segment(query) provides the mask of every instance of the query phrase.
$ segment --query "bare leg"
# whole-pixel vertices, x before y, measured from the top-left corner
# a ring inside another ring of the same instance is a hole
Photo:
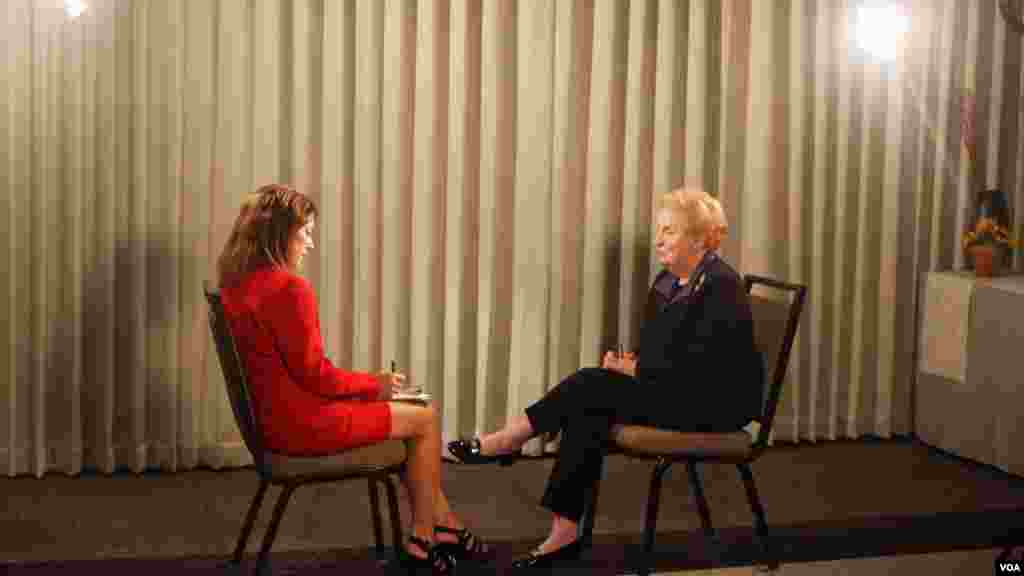
[[[465,528],[464,524],[461,521],[451,510],[447,499],[440,489],[435,495],[434,506],[434,519],[435,525],[442,526],[458,530]],[[440,542],[457,542],[459,538],[454,534],[440,532],[435,535],[436,540]]]
[[[435,495],[434,502],[434,524],[458,529],[462,529],[464,526],[459,518],[451,511],[449,503],[443,492],[439,489]]]
[[[576,540],[577,536],[578,523],[556,514],[553,517],[553,523],[548,538],[538,547],[538,551],[543,554],[552,552],[571,543]]]
[[[436,410],[431,406],[421,406],[405,403],[391,403],[392,425],[391,438],[408,440],[408,458],[404,479],[412,504],[413,522],[412,531],[414,535],[428,542],[433,542],[433,529],[436,513],[436,497],[440,492],[440,436]],[[406,547],[410,554],[420,557],[425,557],[419,547]],[[446,500],[443,505],[447,508]]]
[[[451,511],[448,500],[440,489],[435,496],[435,525],[441,526],[455,530],[463,530],[465,526],[459,517]],[[475,553],[488,554],[491,550],[490,546],[481,540],[475,534],[471,533],[464,545],[466,550]],[[437,531],[434,536],[436,542],[451,543],[459,543],[459,535],[443,531]]]
[[[512,417],[501,430],[480,437],[481,445],[481,453],[485,455],[495,455],[515,452],[519,450],[523,444],[535,435],[534,431],[527,416],[523,414]]]

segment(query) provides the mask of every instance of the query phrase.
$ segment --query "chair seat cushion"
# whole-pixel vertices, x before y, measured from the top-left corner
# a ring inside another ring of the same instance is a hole
[[[299,456],[271,453],[265,453],[265,464],[273,479],[280,480],[299,478],[339,478],[381,471],[402,464],[406,458],[406,447],[402,440],[389,440],[384,442],[348,450],[335,454],[320,456]]]
[[[688,457],[717,457],[727,459],[743,459],[751,453],[752,437],[745,429],[729,433],[713,433],[681,432],[644,426],[629,425],[617,427],[614,432],[615,444],[626,452],[633,455]]]

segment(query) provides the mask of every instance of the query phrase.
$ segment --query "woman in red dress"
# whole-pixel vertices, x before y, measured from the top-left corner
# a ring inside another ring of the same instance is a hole
[[[412,533],[405,549],[404,564],[445,573],[456,559],[481,558],[487,551],[482,542],[468,531],[452,511],[440,487],[440,435],[437,411],[431,406],[389,401],[405,376],[391,372],[368,373],[348,371],[336,367],[324,356],[315,296],[310,283],[296,273],[307,251],[313,248],[312,234],[317,208],[308,197],[284,185],[264,186],[245,200],[218,263],[219,284],[228,321],[248,375],[251,392],[267,450],[290,455],[322,455],[392,439],[406,439],[408,459],[403,480],[409,492],[413,511]]]

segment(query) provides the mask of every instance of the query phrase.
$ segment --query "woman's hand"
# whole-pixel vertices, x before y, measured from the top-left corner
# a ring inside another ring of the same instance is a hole
[[[609,370],[618,371],[619,363],[619,357],[616,351],[609,350],[605,352],[601,364],[601,368]]]
[[[406,378],[404,374],[387,371],[383,371],[376,374],[377,380],[380,387],[380,392],[374,400],[381,401],[387,401],[393,398],[401,389],[404,385]]]
[[[610,370],[631,376],[635,376],[636,365],[637,359],[635,354],[628,352],[621,354],[614,351],[607,351],[603,357],[601,367]]]
[[[621,358],[620,361],[621,372],[634,378],[636,374],[637,357],[633,352],[625,352]]]

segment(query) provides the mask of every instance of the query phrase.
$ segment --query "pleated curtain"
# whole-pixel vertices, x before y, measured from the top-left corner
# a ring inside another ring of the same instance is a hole
[[[731,226],[722,254],[739,270],[808,284],[810,291],[777,421],[776,439],[807,441],[908,434],[912,430],[918,283],[923,272],[964,265],[958,236],[971,217],[976,189],[997,186],[1008,192],[1016,235],[1024,231],[1024,129],[1021,37],[1005,26],[994,0],[907,0],[907,44],[890,63],[859,50],[852,31],[859,2],[835,0],[92,0],[83,15],[69,19],[55,0],[6,0],[3,4],[3,86],[0,90],[0,211],[8,272],[0,282],[0,311],[8,326],[0,336],[0,471],[8,475],[239,466],[251,462],[232,417],[209,334],[203,284],[215,280],[215,263],[243,195],[268,182],[292,183],[320,205],[315,250],[304,271],[317,289],[326,350],[339,366],[374,371],[394,362],[436,398],[445,439],[495,429],[575,369],[597,363],[604,349],[636,345],[647,286],[657,270],[650,243],[657,194],[685,184],[703,187],[723,201]],[[973,164],[962,141],[968,126],[977,154]]]

